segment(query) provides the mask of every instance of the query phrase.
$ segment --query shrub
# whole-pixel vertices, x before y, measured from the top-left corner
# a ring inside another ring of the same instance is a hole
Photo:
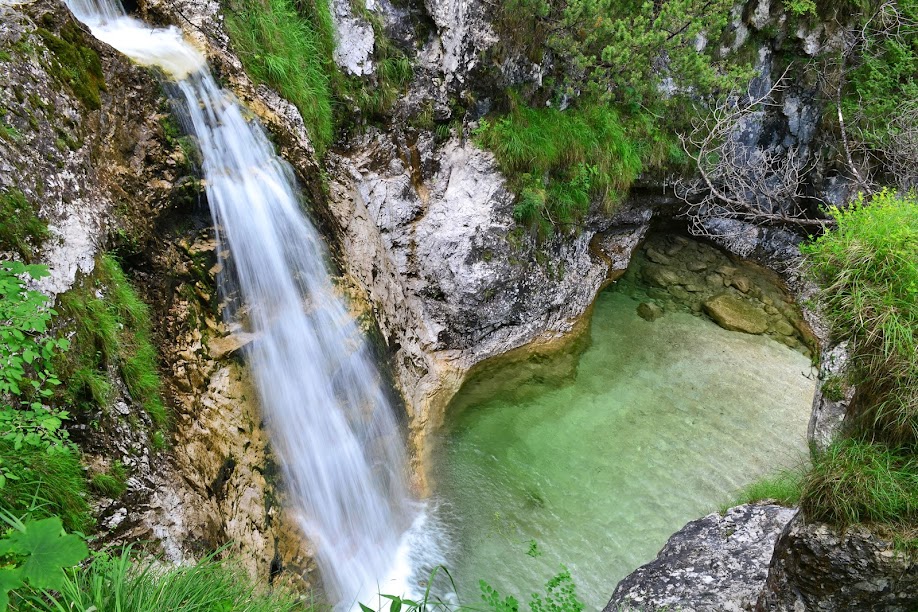
[[[315,0],[301,5],[310,7],[308,19],[299,12],[293,0],[230,0],[227,4],[225,23],[234,48],[249,74],[255,79],[271,86],[299,109],[317,151],[321,154],[330,143],[333,135],[332,94],[330,76],[334,70],[332,54],[334,50],[333,28],[328,0]]]
[[[831,214],[838,226],[804,248],[810,270],[822,287],[820,303],[836,340],[849,340],[853,346],[848,379],[857,389],[847,417],[848,426],[856,434],[894,446],[918,443],[918,201],[914,193],[901,197],[885,189],[868,201],[862,197],[846,209],[831,209]]]

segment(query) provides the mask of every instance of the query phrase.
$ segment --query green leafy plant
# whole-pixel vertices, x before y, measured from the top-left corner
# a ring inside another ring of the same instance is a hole
[[[0,541],[0,587],[0,612],[8,608],[10,591],[26,588],[39,591],[61,589],[65,583],[64,569],[78,564],[88,556],[88,548],[79,536],[65,533],[61,520],[56,517],[24,522],[3,511],[2,518],[10,528]]]
[[[60,384],[51,361],[70,346],[67,340],[47,337],[50,320],[55,311],[49,308],[47,295],[26,288],[24,277],[40,278],[49,274],[44,266],[28,266],[19,262],[1,262],[0,267],[0,374],[0,397],[10,398],[13,402],[0,401],[0,439],[12,442],[17,451],[25,445],[54,451],[66,445],[67,435],[61,424],[69,415],[67,411],[53,408],[49,401],[54,393],[53,388]],[[0,488],[10,475],[8,471],[0,476]]]

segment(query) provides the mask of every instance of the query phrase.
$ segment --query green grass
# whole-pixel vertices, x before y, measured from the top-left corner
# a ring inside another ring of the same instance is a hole
[[[593,199],[601,200],[609,210],[622,199],[642,168],[640,147],[630,139],[616,111],[605,105],[588,105],[581,109],[533,108],[517,102],[505,116],[482,123],[476,134],[477,143],[493,152],[518,197],[514,213],[518,221],[529,224],[543,231],[574,225],[585,215]]]
[[[918,457],[910,449],[889,447],[885,445],[852,439],[844,439],[834,443],[824,452],[816,454],[812,468],[803,480],[802,509],[809,520],[824,521],[843,527],[859,523],[888,526],[909,540],[918,540]]]
[[[68,531],[85,531],[91,527],[92,522],[87,501],[85,477],[77,455],[69,449],[60,449],[49,453],[47,449],[24,445],[17,450],[11,441],[0,440],[0,465],[18,475],[18,479],[7,479],[6,484],[0,490],[0,507],[18,516],[30,513],[34,518],[60,517]]]
[[[847,425],[858,435],[895,446],[918,443],[918,198],[914,193],[900,197],[889,191],[883,191],[868,201],[862,198],[846,209],[830,211],[838,226],[804,248],[810,269],[822,288],[820,303],[836,341],[850,340],[853,348],[847,379],[857,390],[847,417]]]
[[[331,75],[334,71],[333,54],[334,46],[333,29],[328,0],[307,0],[297,5],[291,0],[229,0],[226,5],[226,27],[234,48],[251,77],[272,87],[298,108],[305,122],[317,152],[321,155],[331,142],[333,135],[333,115]],[[299,6],[310,8],[307,19],[297,10]]]
[[[27,260],[31,260],[34,254],[34,248],[38,246],[48,238],[50,234],[47,226],[47,222],[37,216],[39,208],[37,204],[30,202],[21,191],[14,189],[0,193],[0,242],[0,250],[11,250],[19,253]]]
[[[98,473],[93,475],[90,480],[90,486],[98,493],[114,499],[119,498],[126,490],[127,472],[124,466],[120,461],[116,461],[110,467],[107,473]]]
[[[269,590],[253,582],[243,570],[229,562],[223,562],[210,558],[191,566],[165,566],[155,562],[136,561],[132,556],[130,547],[113,556],[104,553],[97,555],[87,567],[71,570],[62,588],[52,597],[33,594],[14,602],[13,611],[60,612],[73,610],[103,612],[288,612],[314,610],[318,608],[300,601],[298,596],[280,589]]]
[[[722,507],[720,511],[725,512],[729,507],[769,500],[773,500],[781,505],[789,507],[796,506],[800,501],[802,489],[802,472],[798,470],[782,470],[776,474],[765,477],[743,488],[729,505]]]
[[[60,369],[69,392],[69,399],[77,407],[88,402],[104,405],[111,401],[112,387],[108,372],[110,366],[117,368],[133,400],[140,404],[159,429],[167,428],[170,418],[161,396],[162,386],[157,367],[158,357],[152,342],[150,312],[128,280],[117,261],[109,255],[103,255],[97,261],[96,270],[82,285],[60,296],[60,310],[62,315],[73,322],[71,349],[64,357]]]

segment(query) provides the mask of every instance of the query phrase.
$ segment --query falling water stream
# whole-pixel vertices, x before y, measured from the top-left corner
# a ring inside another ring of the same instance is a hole
[[[341,299],[336,296],[325,265],[326,255],[320,236],[300,209],[291,170],[277,155],[258,122],[246,120],[239,102],[215,83],[201,54],[185,41],[177,28],[153,28],[126,15],[116,0],[69,0],[71,10],[95,35],[141,64],[158,66],[174,79],[188,118],[188,127],[200,145],[207,194],[221,247],[230,253],[220,285],[226,294],[238,289],[244,309],[230,307],[229,320],[243,323],[257,338],[247,349],[247,357],[289,489],[300,512],[303,529],[314,544],[326,591],[341,610],[351,608],[357,600],[375,600],[377,592],[394,593],[411,592],[407,582],[420,551],[430,552],[433,545],[422,544],[424,509],[411,499],[406,486],[404,446],[363,337]]]

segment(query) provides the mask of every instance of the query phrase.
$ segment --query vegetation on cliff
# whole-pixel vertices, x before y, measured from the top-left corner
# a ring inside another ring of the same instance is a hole
[[[918,197],[914,192],[903,195],[885,189],[870,199],[861,197],[847,208],[830,210],[837,226],[804,248],[812,273],[821,286],[820,303],[836,341],[849,341],[851,356],[846,375],[848,384],[855,386],[856,392],[847,413],[843,435],[827,451],[815,453],[813,468],[804,479],[801,506],[808,517],[845,526],[856,522],[890,526],[906,540],[918,542],[918,339]]]

